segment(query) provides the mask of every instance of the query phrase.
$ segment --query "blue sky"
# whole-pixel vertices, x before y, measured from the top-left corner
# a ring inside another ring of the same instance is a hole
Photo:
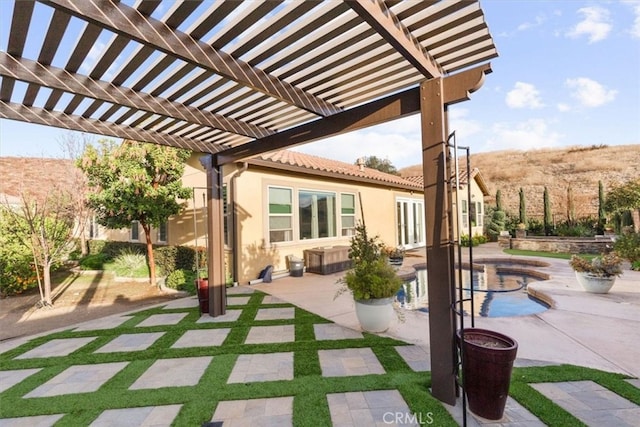
[[[450,107],[450,128],[456,132],[458,144],[471,147],[472,153],[509,149],[523,150],[578,145],[640,144],[640,0],[624,1],[533,1],[481,0],[481,5],[500,56],[492,60],[493,73],[488,75],[482,88],[471,96],[471,100]],[[298,151],[353,163],[357,157],[372,155],[388,159],[399,168],[420,163],[419,116],[414,116],[376,127],[298,147]],[[0,119],[0,156],[62,157],[60,142],[68,131]],[[6,38],[3,37],[1,48],[6,50]]]

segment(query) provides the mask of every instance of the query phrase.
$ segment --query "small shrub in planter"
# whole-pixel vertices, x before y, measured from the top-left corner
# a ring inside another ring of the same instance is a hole
[[[591,276],[600,277],[610,277],[622,275],[622,270],[621,266],[622,262],[621,258],[615,253],[611,253],[598,256],[590,261],[582,257],[575,255],[571,256],[570,264],[574,271],[581,273],[586,273]]]

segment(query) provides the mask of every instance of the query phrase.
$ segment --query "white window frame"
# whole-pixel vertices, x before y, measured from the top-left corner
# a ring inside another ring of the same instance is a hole
[[[356,194],[347,192],[339,192],[340,198],[339,202],[340,216],[339,220],[340,222],[340,236],[345,237],[350,237],[355,235],[356,215],[357,205],[356,207],[357,201]],[[344,196],[348,196],[353,198],[353,213],[345,213],[345,209],[342,204]],[[345,218],[351,218],[351,222],[354,226],[345,226]]]
[[[304,241],[322,239],[329,239],[337,237],[338,223],[338,209],[336,205],[338,204],[338,193],[334,191],[312,189],[306,188],[301,188],[296,191],[298,207],[296,211],[298,215],[294,215],[294,220],[298,230],[298,241]],[[310,237],[303,238],[302,236],[300,199],[302,193],[309,193],[319,195],[328,195],[332,196],[333,203],[329,203],[332,212],[328,212],[332,217],[327,219],[328,236],[319,236],[319,232],[320,224],[317,215],[312,215],[312,223],[315,216],[315,224],[312,224],[312,233]]]
[[[140,242],[140,238],[139,221],[132,221],[131,224],[129,231],[130,241],[135,242]]]
[[[296,210],[295,201],[295,192],[293,188],[289,187],[274,185],[267,185],[267,237],[269,242],[272,243],[291,242],[295,240],[295,219],[294,214]],[[290,192],[290,212],[288,213],[277,212],[271,213],[270,189],[286,190]],[[271,227],[271,218],[281,218],[286,217],[290,218],[290,229],[277,229],[272,231],[284,231],[285,235],[285,240],[272,240],[271,237],[272,230]],[[288,239],[286,239],[287,230],[289,234]]]

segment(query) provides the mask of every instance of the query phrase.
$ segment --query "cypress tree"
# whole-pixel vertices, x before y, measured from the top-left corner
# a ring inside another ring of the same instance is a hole
[[[552,217],[550,201],[549,197],[549,193],[547,188],[545,185],[543,194],[544,204],[544,223],[545,235],[550,235],[552,226]]]
[[[519,222],[522,224],[526,225],[527,221],[526,216],[526,207],[525,196],[523,188],[521,187],[519,191]]]
[[[573,224],[575,220],[575,208],[574,204],[573,193],[570,183],[567,189],[567,217],[569,224]]]
[[[605,204],[605,200],[603,184],[600,179],[598,182],[598,231],[597,229],[598,234],[604,234],[604,227],[606,223]]]
[[[501,191],[502,190],[497,190],[496,193],[496,210],[498,211],[502,211]]]

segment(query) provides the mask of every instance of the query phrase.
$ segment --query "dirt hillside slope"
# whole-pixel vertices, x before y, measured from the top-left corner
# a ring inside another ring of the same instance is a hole
[[[528,216],[542,219],[543,212],[543,193],[545,185],[549,189],[553,213],[556,220],[564,220],[567,216],[568,189],[571,185],[576,218],[597,216],[598,200],[598,180],[603,182],[605,193],[614,186],[640,176],[640,144],[633,145],[600,146],[577,146],[555,149],[544,149],[525,151],[512,150],[471,154],[471,166],[478,168],[488,184],[490,196],[484,199],[486,204],[494,205],[496,190],[501,189],[503,207],[506,211],[517,214],[519,207],[519,187],[524,189]],[[421,174],[421,166],[417,165],[399,170],[402,176]]]

